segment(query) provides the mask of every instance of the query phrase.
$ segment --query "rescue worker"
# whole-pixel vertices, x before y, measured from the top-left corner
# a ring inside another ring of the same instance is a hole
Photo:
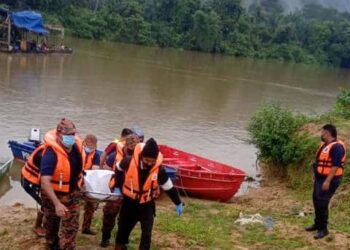
[[[183,213],[183,204],[172,182],[162,166],[162,156],[155,140],[151,138],[144,144],[140,143],[136,145],[133,156],[124,158],[117,166],[119,171],[124,171],[125,179],[122,186],[123,201],[119,217],[118,230],[116,238],[116,243],[115,250],[125,249],[131,232],[137,223],[140,222],[142,231],[139,249],[146,250],[150,249],[152,231],[155,213],[155,197],[157,194],[159,186],[166,192],[176,206],[176,211],[179,216]]]
[[[117,145],[117,150],[108,157],[107,165],[116,172],[115,176],[111,180],[110,187],[113,191],[116,186],[116,179],[122,181],[123,174],[116,170],[115,168],[122,159],[127,156],[132,156],[134,151],[135,147],[139,141],[138,136],[134,134],[131,134],[126,137],[124,143],[120,141]],[[101,247],[105,247],[109,246],[110,241],[111,233],[115,225],[116,218],[119,212],[121,204],[121,200],[117,200],[113,201],[107,201],[103,209],[103,218],[102,237],[100,245]],[[119,194],[121,189],[116,189],[119,190]]]
[[[82,164],[82,144],[80,139],[76,135],[76,128],[72,121],[64,118],[58,124],[56,129],[50,130],[45,136],[44,140],[46,144],[46,148],[43,154],[40,171],[41,175],[41,186],[45,220],[44,225],[46,232],[46,241],[48,249],[61,249],[68,250],[75,249],[75,244],[77,233],[79,229],[79,216],[81,196],[79,190],[81,184],[83,167]]]
[[[127,136],[131,134],[133,134],[133,132],[132,130],[128,128],[124,128],[122,131],[119,139],[116,139],[107,146],[101,156],[100,163],[100,167],[103,168],[109,169],[112,170],[106,165],[106,161],[108,157],[108,156],[116,152],[118,143],[125,143],[124,141]]]
[[[87,134],[83,142],[83,149],[82,154],[83,158],[84,170],[89,170],[99,168],[100,162],[100,155],[97,150],[97,137],[91,134]],[[94,213],[98,207],[98,202],[93,201],[84,196],[84,200],[85,204],[84,207],[84,212],[82,228],[82,234],[95,235],[98,233],[91,229],[91,224],[93,217]]]
[[[139,140],[141,143],[144,142],[144,132],[142,128],[136,125],[135,124],[132,128],[133,133],[137,135],[139,138]]]
[[[40,194],[40,164],[43,152],[45,148],[45,144],[41,144],[34,150],[28,158],[21,170],[21,185],[30,196],[42,207],[42,200]],[[40,237],[45,237],[45,230],[43,227],[43,208],[41,207],[37,214],[35,225],[33,230],[36,235]]]
[[[317,151],[316,160],[314,164],[314,178],[313,201],[315,215],[314,224],[304,229],[307,231],[317,231],[314,237],[315,239],[319,239],[323,238],[329,234],[328,227],[327,229],[329,210],[329,204],[331,199],[341,182],[344,171],[344,167],[346,159],[346,150],[344,142],[337,139],[337,131],[335,126],[328,124],[322,127],[321,138],[323,143]]]

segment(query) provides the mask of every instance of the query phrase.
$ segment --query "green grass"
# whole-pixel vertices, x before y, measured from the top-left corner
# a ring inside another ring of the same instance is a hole
[[[251,246],[255,245],[257,249],[293,249],[302,247],[306,246],[305,240],[300,236],[296,236],[288,238],[284,235],[277,229],[271,231],[267,231],[262,225],[250,225],[245,228],[239,230],[242,235],[242,241]]]
[[[185,247],[192,248],[198,246],[204,247],[210,249],[228,249],[232,244],[232,239],[231,235],[234,227],[234,220],[238,217],[239,211],[236,209],[227,209],[225,204],[207,203],[200,203],[197,201],[193,201],[186,203],[184,216],[178,217],[173,213],[160,213],[157,219],[157,229],[166,233],[175,233],[185,240]]]

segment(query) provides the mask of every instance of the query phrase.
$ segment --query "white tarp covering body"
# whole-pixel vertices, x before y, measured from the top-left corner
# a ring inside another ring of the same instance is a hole
[[[109,170],[87,170],[85,171],[84,180],[83,193],[89,198],[94,200],[101,201],[121,199],[123,197],[122,196],[112,193],[109,187],[109,182],[114,172]]]

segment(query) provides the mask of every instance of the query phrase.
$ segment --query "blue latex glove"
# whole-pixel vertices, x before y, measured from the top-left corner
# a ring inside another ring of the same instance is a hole
[[[116,187],[115,189],[114,187],[113,193],[119,196],[123,196],[122,195],[120,188]]]
[[[181,204],[176,205],[176,210],[178,217],[179,215],[180,217],[183,212],[184,207],[183,203],[179,203]]]

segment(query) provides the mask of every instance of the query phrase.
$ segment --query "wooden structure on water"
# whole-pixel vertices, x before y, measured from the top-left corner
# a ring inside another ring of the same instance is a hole
[[[60,25],[43,24],[42,14],[32,11],[10,12],[0,8],[0,51],[12,53],[12,52],[41,53],[72,53],[72,49],[68,48],[63,44],[64,34],[64,28]],[[50,33],[58,33],[61,40],[59,45],[49,46],[47,39]],[[39,42],[39,37],[41,37],[42,42]]]

